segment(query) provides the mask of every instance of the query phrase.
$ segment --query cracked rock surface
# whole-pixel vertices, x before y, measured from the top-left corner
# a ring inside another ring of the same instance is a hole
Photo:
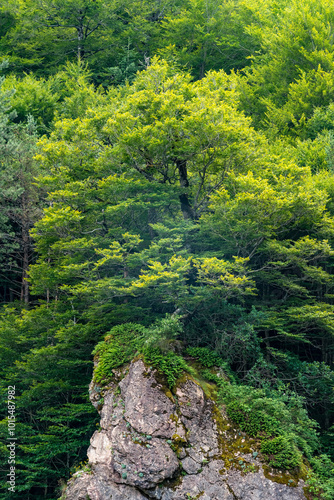
[[[120,370],[117,375],[122,381],[110,385],[103,393],[92,383],[90,387],[90,396],[93,405],[101,411],[101,429],[93,434],[88,452],[90,470],[76,473],[72,478],[62,499],[71,500],[141,500],[150,498],[160,500],[186,500],[198,498],[202,500],[305,500],[302,481],[292,487],[272,481],[265,477],[261,464],[250,455],[243,454],[241,463],[250,464],[252,472],[247,473],[235,467],[227,466],[222,454],[222,433],[219,429],[213,412],[214,402],[206,397],[201,387],[190,376],[180,383],[174,395],[163,387],[154,369],[146,367],[141,359],[131,363],[129,369]],[[236,452],[237,460],[241,457],[241,452]],[[104,399],[101,410],[101,394]]]

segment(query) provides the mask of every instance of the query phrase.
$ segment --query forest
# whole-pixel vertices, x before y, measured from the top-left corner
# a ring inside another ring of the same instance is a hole
[[[190,356],[223,367],[232,382],[223,390],[229,416],[248,432],[268,437],[263,446],[272,467],[303,469],[311,498],[334,499],[334,3],[328,0],[2,0],[0,8],[0,468],[3,500],[59,499],[67,480],[85,458],[90,438],[98,423],[98,414],[89,402],[88,387],[93,371],[93,357],[107,336],[114,335],[116,345],[105,355],[105,367],[124,362],[138,351],[165,373],[171,387]],[[8,491],[8,386],[15,387],[16,491]]]

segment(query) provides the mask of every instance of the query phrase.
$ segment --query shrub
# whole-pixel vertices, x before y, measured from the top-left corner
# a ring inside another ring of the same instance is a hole
[[[147,329],[140,324],[129,323],[115,326],[106,337],[104,341],[98,343],[93,352],[93,354],[98,356],[98,364],[94,373],[94,380],[98,383],[102,383],[113,377],[113,370],[130,361],[135,355],[147,336]]]
[[[177,331],[174,318],[165,318],[156,325],[148,329],[139,324],[129,323],[114,327],[105,338],[105,340],[99,343],[94,350],[93,354],[98,356],[98,363],[94,373],[94,378],[95,382],[103,384],[113,377],[113,370],[132,360],[137,355],[142,355],[145,362],[151,365],[166,377],[167,386],[172,387],[184,371],[191,371],[184,358],[174,352],[175,341],[174,338]]]
[[[191,356],[198,360],[203,366],[207,368],[211,368],[215,366],[219,367],[223,364],[223,360],[221,358],[216,352],[204,347],[195,347],[186,349],[186,353]]]
[[[174,353],[173,351],[168,352],[167,354],[163,354],[158,348],[149,347],[143,350],[143,352],[145,361],[150,364],[164,374],[166,378],[169,387],[173,387],[178,379],[184,371],[189,371],[189,367],[183,357]]]
[[[261,450],[265,455],[271,466],[280,468],[289,469],[302,465],[302,454],[310,457],[319,444],[316,430],[317,424],[309,418],[307,413],[303,406],[303,400],[294,393],[286,391],[255,389],[249,386],[235,385],[221,381],[219,391],[219,401],[225,404],[228,416],[235,422],[250,436],[262,439]]]
[[[266,456],[269,465],[276,468],[291,469],[299,466],[302,462],[302,455],[296,447],[291,439],[287,436],[280,435],[270,440],[266,440],[262,441],[261,445],[261,449],[262,453]]]
[[[307,480],[307,484],[309,488],[310,492],[316,494],[320,499],[325,500],[332,500],[334,497],[334,464],[328,455],[324,454],[319,456],[313,457],[310,461],[313,471],[310,471]]]

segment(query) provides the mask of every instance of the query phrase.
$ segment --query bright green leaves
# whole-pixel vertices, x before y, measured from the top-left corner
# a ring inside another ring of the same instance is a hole
[[[234,262],[229,262],[215,258],[209,258],[195,259],[194,263],[198,273],[197,281],[203,286],[206,286],[216,291],[218,291],[220,296],[225,300],[234,296],[239,296],[253,294],[255,289],[255,283],[244,274],[246,271],[245,267],[249,259],[247,258],[234,257]]]
[[[94,271],[104,266],[104,272],[107,265],[110,269],[119,268],[123,270],[123,277],[127,278],[129,274],[129,270],[140,263],[138,255],[134,251],[140,244],[143,240],[137,235],[133,235],[129,233],[124,233],[122,236],[122,243],[115,241],[110,245],[108,249],[96,249],[96,254],[104,256],[94,264]]]
[[[147,295],[154,301],[173,304],[174,308],[182,307],[191,308],[191,304],[196,304],[205,299],[208,288],[212,290],[213,294],[217,293],[221,299],[226,300],[232,297],[241,297],[245,295],[254,293],[254,282],[246,276],[246,269],[247,259],[235,257],[234,262],[230,262],[213,258],[196,258],[185,251],[183,240],[176,232],[173,238],[160,238],[148,248],[140,252],[133,252],[141,241],[137,235],[123,234],[123,243],[115,242],[106,250],[97,250],[97,254],[104,255],[95,265],[95,269],[109,265],[109,273],[116,274],[121,272],[128,282],[125,286],[119,288],[120,293],[126,295],[140,296]],[[171,235],[167,227],[157,224],[152,226],[162,234]],[[139,271],[134,267],[144,263],[147,265]],[[138,277],[131,277],[131,271],[138,272]],[[178,250],[178,254],[173,254],[173,250]],[[95,289],[93,282],[90,286]],[[190,278],[194,285],[190,284]],[[115,280],[113,285],[117,287]],[[202,293],[203,288],[207,290]]]
[[[154,59],[147,70],[138,75],[133,85],[120,92],[111,92],[108,99],[96,99],[98,104],[81,119],[64,119],[55,124],[55,129],[50,138],[41,140],[41,153],[38,157],[44,168],[50,170],[50,176],[40,181],[47,187],[51,186],[53,201],[71,191],[78,192],[81,186],[75,183],[98,177],[101,192],[110,186],[110,195],[114,196],[114,189],[125,188],[130,179],[134,182],[141,179],[143,190],[149,186],[151,202],[153,193],[158,203],[164,197],[170,199],[172,190],[176,201],[178,196],[183,218],[194,219],[207,208],[208,195],[224,183],[227,173],[234,169],[244,171],[248,166],[258,164],[265,144],[263,137],[250,128],[250,123],[237,108],[236,75],[227,76],[224,72],[212,72],[200,82],[191,83],[189,75],[177,73],[165,62]],[[138,190],[135,198],[123,201],[123,209],[139,203]],[[118,201],[105,211],[106,215],[117,210]],[[58,188],[58,196],[54,189],[55,184]],[[130,192],[134,189],[128,186]]]
[[[36,290],[54,290],[53,296],[64,293],[74,301],[90,304],[96,301],[105,308],[109,302],[125,309],[127,304],[151,304],[159,314],[180,309],[187,315],[204,307],[218,307],[218,302],[238,301],[250,305],[266,297],[272,306],[294,307],[293,297],[310,301],[329,300],[332,292],[331,270],[326,267],[332,258],[333,223],[326,209],[329,203],[328,192],[332,193],[329,181],[322,177],[316,185],[307,166],[296,166],[292,160],[295,154],[282,143],[271,145],[249,126],[249,120],[238,111],[240,77],[212,71],[199,82],[192,83],[188,75],[178,73],[165,62],[154,59],[151,65],[136,78],[133,85],[111,93],[84,117],[58,122],[50,138],[43,140],[40,159],[52,174],[41,181],[50,188],[49,200],[53,205],[35,228],[36,244],[42,255],[30,274]],[[265,330],[270,329],[297,342],[305,340],[299,327],[287,324],[281,312],[269,317]]]
[[[166,16],[162,24],[164,35],[158,46],[158,53],[167,59],[176,60],[178,64],[189,69],[196,79],[203,78],[208,70],[223,68],[226,72],[232,69],[239,69],[248,64],[247,58],[258,46],[256,39],[247,33],[245,29],[257,15],[258,3],[255,8],[249,8],[249,2],[239,2],[233,1],[227,2],[211,0],[186,0],[179,11]]]
[[[83,235],[82,221],[84,217],[80,212],[69,207],[56,208],[52,207],[44,210],[44,217],[39,220],[32,231],[39,253],[39,257],[37,261],[34,265],[30,266],[29,275],[32,286],[32,292],[35,294],[47,293],[47,296],[53,296],[58,294],[59,286],[66,283],[72,283],[82,279],[87,276],[88,267],[90,257],[94,252],[94,242],[91,237],[85,238]]]
[[[47,249],[60,239],[73,237],[81,220],[84,218],[79,211],[71,209],[70,207],[64,207],[57,209],[51,207],[44,210],[44,216],[35,226],[32,232],[41,253],[45,253]]]
[[[189,288],[187,285],[187,280],[191,265],[191,257],[186,258],[174,255],[167,263],[163,264],[156,260],[148,262],[148,269],[142,271],[137,280],[132,283],[127,291],[128,293],[153,295],[155,302],[160,300],[164,303],[170,303],[174,305],[175,309],[184,303],[185,297],[189,296]]]
[[[96,141],[93,131],[89,132],[86,121],[82,123],[87,126],[82,128],[80,120],[73,120],[65,119],[55,124],[56,132],[50,137],[54,140],[49,140],[45,138],[41,140],[40,144],[43,154],[36,157],[41,161],[45,169],[49,169],[52,174],[60,176],[60,180],[81,180],[89,175],[90,167],[95,161],[99,154],[100,146]],[[65,175],[65,179],[61,179]]]
[[[229,189],[225,188],[216,191],[211,198],[211,208],[214,213],[203,216],[202,230],[204,234],[210,233],[210,237],[220,242],[221,249],[232,257],[233,252],[242,257],[252,257],[257,253],[260,246],[268,239],[289,237],[294,230],[296,235],[307,227],[309,231],[315,231],[323,225],[327,225],[324,215],[327,198],[326,191],[321,191],[314,187],[309,176],[304,176],[304,184],[300,183],[298,170],[296,167],[297,179],[293,176],[293,167],[287,177],[282,175],[273,179],[259,177],[250,172],[244,176],[230,176],[229,181]]]
[[[272,350],[272,342],[288,342],[291,346],[298,344],[310,344],[328,361],[332,356],[332,333],[329,327],[334,283],[332,271],[333,254],[333,221],[326,209],[331,191],[330,182],[325,175],[319,176],[318,186],[308,171],[287,163],[282,164],[281,174],[276,168],[267,171],[267,176],[251,173],[244,175],[230,175],[224,188],[217,190],[211,198],[211,212],[201,217],[200,232],[205,240],[211,241],[211,250],[215,249],[215,257],[229,257],[228,267],[234,254],[247,260],[247,267],[241,277],[251,281],[260,301],[247,299],[245,294],[251,291],[245,286],[243,290],[245,300],[259,305],[265,313],[259,330],[266,340],[267,353],[277,362],[276,355]],[[217,280],[213,272],[213,283],[224,279],[224,274]],[[321,317],[325,318],[327,313],[328,324],[322,323]],[[239,275],[234,271],[233,283]],[[205,286],[213,286],[208,279]],[[263,301],[271,308],[266,310]],[[322,339],[318,336],[322,329]]]
[[[11,101],[11,103],[17,114],[16,121],[26,122],[28,115],[32,115],[36,123],[38,132],[42,134],[49,131],[54,118],[59,98],[55,86],[55,82],[52,80],[38,79],[31,75],[26,75],[23,79],[19,80],[13,76],[7,77],[5,83],[4,89],[16,89]]]
[[[203,210],[207,202],[207,193],[216,188],[224,181],[227,172],[233,169],[245,169],[245,162],[254,161],[258,155],[255,147],[262,147],[262,138],[249,127],[249,122],[234,106],[236,99],[234,76],[229,78],[222,72],[209,74],[207,78],[196,84],[191,84],[188,77],[177,74],[173,77],[169,77],[167,64],[154,59],[151,66],[137,77],[136,81],[119,107],[107,121],[103,131],[114,146],[108,152],[108,159],[117,158],[151,182],[177,184],[181,189],[180,194],[190,185],[190,194],[194,201],[192,209],[194,214]],[[141,88],[146,82],[148,87]],[[243,149],[239,148],[242,141]]]
[[[333,59],[332,28],[334,20],[334,11],[332,3],[326,0],[321,1],[311,0],[304,2],[300,0],[295,0],[279,10],[271,9],[275,19],[275,25],[269,23],[263,27],[255,29],[261,40],[262,51],[254,56],[251,69],[247,71],[249,85],[245,86],[246,95],[245,106],[253,115],[254,121],[262,127],[268,129],[268,133],[273,135],[291,133],[302,134],[305,123],[312,115],[315,107],[328,105],[332,101]]]
[[[40,256],[39,262],[31,269],[30,276],[38,281],[37,289],[50,280],[41,278],[48,268],[53,276],[51,283],[58,277],[57,289],[67,289],[85,275],[90,283],[83,286],[79,283],[75,293],[93,288],[91,272],[105,281],[106,286],[124,295],[125,290],[120,290],[120,284],[132,274],[131,294],[135,292],[133,287],[149,289],[148,284],[167,282],[169,277],[175,285],[178,279],[186,279],[191,251],[185,256],[182,242],[154,238],[160,224],[169,218],[173,219],[181,213],[185,222],[194,219],[207,209],[210,194],[218,189],[226,180],[228,172],[242,170],[249,164],[258,164],[266,141],[249,126],[249,121],[237,109],[236,75],[227,76],[224,72],[212,72],[200,82],[191,83],[188,75],[177,73],[166,63],[155,58],[147,70],[138,75],[133,85],[121,91],[112,92],[102,104],[98,99],[95,109],[89,110],[84,118],[67,119],[57,122],[49,139],[42,139],[38,159],[49,174],[39,179],[40,184],[49,191],[48,201],[52,203],[34,229],[33,233]],[[233,271],[225,269],[225,287],[246,290],[246,283],[240,275],[235,282]],[[138,234],[135,246],[141,245],[139,255],[125,235],[124,228],[129,235]],[[158,254],[169,244],[175,249],[163,261]],[[160,270],[149,267],[152,259],[168,269]],[[80,241],[77,253],[70,249],[70,241]],[[181,262],[179,251],[186,260]],[[96,282],[95,289],[99,289],[101,284]],[[111,284],[114,279],[122,281]]]

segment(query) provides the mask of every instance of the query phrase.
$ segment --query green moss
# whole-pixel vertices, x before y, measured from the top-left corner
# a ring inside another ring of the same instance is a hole
[[[172,422],[178,423],[179,421],[179,417],[178,415],[174,413],[175,414],[171,414],[169,418],[169,420],[174,421]]]
[[[213,411],[214,418],[217,426],[219,439],[220,455],[218,458],[223,459],[226,470],[232,467],[244,472],[251,471],[253,467],[255,471],[259,470],[259,466],[254,466],[246,461],[242,455],[236,453],[251,454],[254,448],[258,446],[257,440],[251,438],[244,433],[239,436],[237,429],[235,427],[231,426],[228,420],[224,418],[217,406],[214,406]]]
[[[277,471],[277,469],[271,468],[268,464],[263,464],[263,472],[266,478],[274,482],[292,487],[296,487],[301,479],[305,479],[305,475],[303,469],[296,468],[296,469],[289,471],[290,470]]]
[[[191,380],[202,388],[206,398],[212,401],[212,414],[218,431],[219,455],[215,457],[224,461],[226,469],[233,467],[245,472],[250,471],[252,467],[256,471],[260,467],[245,463],[243,470],[244,459],[242,464],[238,463],[240,458],[236,457],[236,453],[241,452],[245,454],[254,452],[254,449],[259,447],[259,442],[243,433],[239,433],[239,429],[235,428],[223,413],[222,409],[218,409],[217,402],[218,386],[211,380],[210,382],[202,376],[200,366],[192,364],[193,372],[192,376],[188,373],[183,375],[178,382],[177,386],[184,384],[187,380]]]
[[[202,369],[195,364],[195,365],[191,364],[192,372],[192,380],[196,382],[203,390],[206,397],[211,400],[215,402],[217,401],[218,390],[217,385],[214,381],[210,380],[203,375],[203,373]]]
[[[177,434],[175,434],[172,436],[172,440],[175,442],[180,443],[186,443],[186,439],[182,437]]]
[[[186,499],[189,500],[197,500],[201,498],[199,497],[202,497],[204,493],[204,491],[203,491],[198,494],[194,496],[192,494],[188,493],[186,493]]]

